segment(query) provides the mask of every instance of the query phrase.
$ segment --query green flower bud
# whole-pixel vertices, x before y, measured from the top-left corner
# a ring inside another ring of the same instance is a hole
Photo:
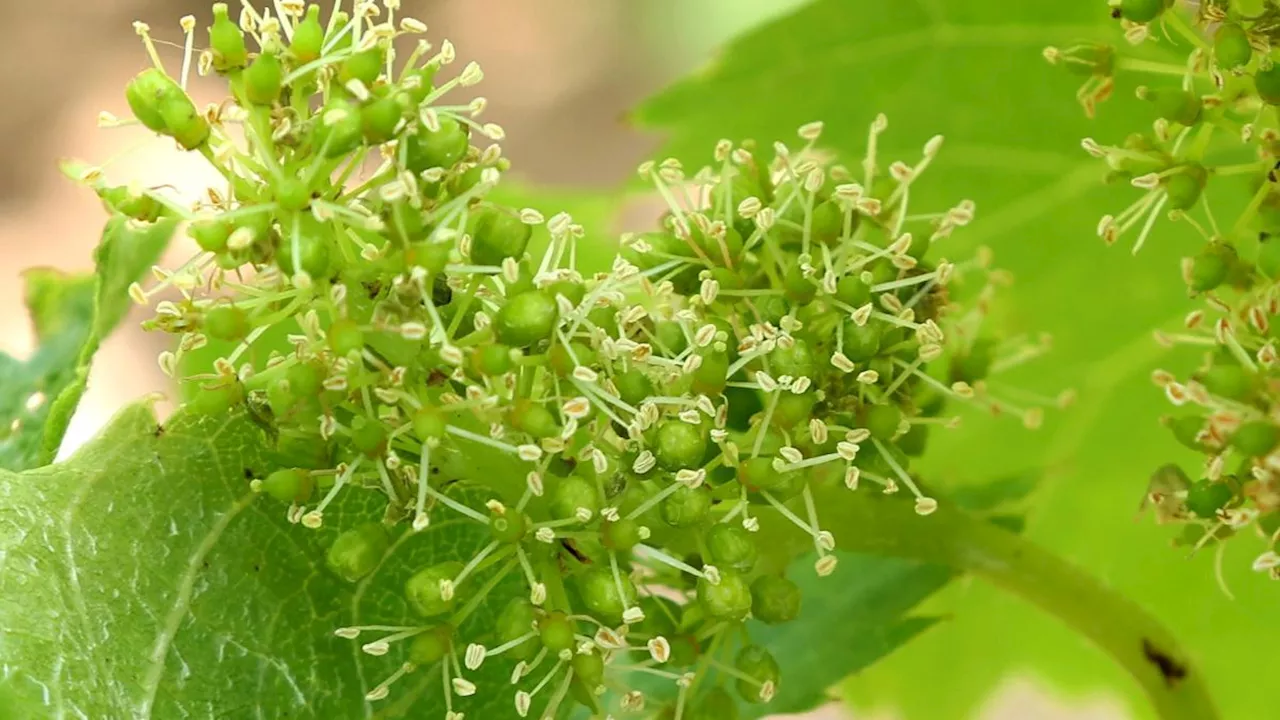
[[[284,71],[279,58],[273,48],[263,50],[244,72],[244,88],[246,101],[255,105],[271,106],[278,100],[283,83]]]
[[[314,143],[321,148],[326,158],[336,158],[346,156],[358,148],[363,142],[363,134],[364,122],[360,108],[348,100],[335,96],[328,101],[317,115],[313,124]]]
[[[1191,485],[1188,490],[1185,502],[1188,509],[1198,517],[1206,519],[1214,518],[1219,510],[1225,507],[1234,497],[1234,493],[1226,482],[1214,482],[1207,479],[1202,479]]]
[[[611,571],[601,569],[588,571],[579,578],[579,588],[583,601],[594,616],[611,625],[620,623],[626,608],[636,605],[636,590],[628,574],[619,573],[617,580]]]
[[[1256,376],[1252,371],[1236,363],[1228,362],[1216,362],[1213,366],[1203,373],[1200,379],[1206,390],[1216,396],[1238,402],[1247,402],[1256,388]]]
[[[902,413],[898,406],[887,404],[881,405],[871,405],[865,409],[865,425],[874,438],[884,441],[889,441],[893,439],[902,420]]]
[[[558,435],[561,429],[553,413],[542,405],[526,400],[518,400],[509,414],[509,420],[516,429],[529,434],[540,440]]]
[[[392,93],[384,97],[374,99],[366,104],[361,113],[362,133],[365,140],[372,145],[378,145],[386,142],[395,137],[396,129],[404,118],[405,107],[401,100],[401,95]]]
[[[448,561],[422,570],[411,576],[406,583],[405,592],[408,603],[416,612],[425,617],[432,617],[444,614],[452,610],[457,602],[457,589],[452,587],[453,580],[463,569],[462,562]]]
[[[779,396],[776,403],[772,419],[773,425],[784,430],[791,430],[802,424],[807,424],[812,416],[812,412],[817,400],[816,392],[808,392],[801,394],[796,394],[788,392]]]
[[[653,450],[659,465],[668,470],[691,469],[700,467],[706,454],[707,442],[700,428],[679,420],[667,420],[658,426]]]
[[[245,338],[251,330],[249,319],[245,312],[239,308],[228,304],[221,304],[212,308],[205,314],[204,323],[204,329],[207,335],[217,340],[228,342],[237,342]]]
[[[287,381],[282,379],[271,383],[267,388],[267,401],[273,414],[278,418],[289,414],[292,409],[297,405],[300,399],[292,390]]]
[[[352,353],[361,351],[364,347],[364,334],[357,323],[350,319],[344,319],[334,322],[327,332],[328,345],[333,352],[340,357],[346,357]]]
[[[1196,415],[1177,417],[1166,417],[1163,421],[1170,429],[1178,441],[1189,449],[1198,452],[1203,452],[1205,448],[1204,444],[1197,438],[1205,425],[1205,421],[1203,417]]]
[[[576,307],[582,302],[586,294],[586,289],[583,283],[570,280],[561,280],[553,283],[546,288],[547,292],[553,297],[564,296],[570,303]]]
[[[825,200],[814,207],[810,222],[811,239],[826,245],[832,245],[838,241],[844,230],[845,213],[834,200]],[[927,236],[923,235],[920,236],[927,241]],[[855,212],[854,217],[858,218]]]
[[[1121,0],[1119,7],[1120,17],[1135,23],[1149,23],[1161,15],[1167,7],[1166,0]]]
[[[222,73],[243,68],[248,64],[248,55],[243,31],[229,16],[227,4],[223,3],[215,3],[212,8],[214,21],[209,30],[209,45],[213,52],[213,67],[217,72]]]
[[[800,304],[806,304],[812,301],[816,296],[818,288],[815,281],[805,276],[803,271],[799,265],[795,264],[788,268],[784,277],[784,286],[787,298],[793,302]]]
[[[816,360],[807,341],[796,339],[788,348],[780,344],[769,354],[770,370],[775,377],[790,376],[794,378],[803,377],[812,377],[817,369]]]
[[[195,221],[188,228],[188,234],[203,251],[217,253],[225,251],[231,230],[230,226],[227,222],[215,218]]]
[[[740,465],[737,472],[738,482],[750,492],[756,492],[765,491],[772,492],[791,484],[795,481],[796,472],[779,472],[773,468],[771,459],[762,456],[746,459]]]
[[[755,618],[767,624],[778,624],[788,622],[796,618],[800,612],[801,594],[799,587],[787,578],[771,575],[765,575],[758,578],[751,584],[752,612]]]
[[[528,517],[523,513],[513,508],[505,508],[504,512],[491,514],[489,522],[490,530],[495,540],[507,544],[515,544],[524,539],[527,534],[529,527]]]
[[[1176,122],[1186,126],[1193,126],[1199,122],[1202,114],[1203,104],[1199,96],[1192,92],[1180,89],[1167,88],[1163,89],[1146,89],[1143,98],[1153,103],[1158,116],[1171,122]]]
[[[1177,210],[1187,210],[1194,206],[1200,197],[1205,185],[1207,174],[1203,167],[1196,165],[1186,165],[1180,171],[1164,179],[1164,188],[1168,194],[1168,204],[1170,209]]]
[[[661,503],[661,513],[663,520],[674,527],[690,527],[698,525],[705,521],[709,515],[712,503],[711,496],[706,487],[691,488],[683,485]]]
[[[1280,64],[1274,64],[1270,68],[1257,71],[1254,76],[1255,86],[1259,96],[1264,102],[1273,105],[1280,105]]]
[[[135,117],[147,128],[158,133],[167,133],[167,126],[159,108],[160,98],[180,89],[172,79],[156,68],[150,68],[143,71],[126,85],[126,99]]]
[[[746,618],[752,608],[752,598],[749,586],[740,574],[730,569],[719,569],[719,584],[713,584],[704,577],[697,581],[697,592],[699,604],[709,616],[717,620],[740,621]]]
[[[499,341],[515,347],[528,347],[549,338],[552,334],[558,321],[559,311],[554,299],[540,291],[531,291],[509,298],[498,312],[494,320],[494,325]]]
[[[383,71],[385,62],[385,52],[381,44],[365,50],[358,52],[346,58],[339,67],[338,78],[340,83],[344,85],[353,80],[358,80],[367,88],[371,88],[377,80]]]
[[[289,384],[292,391],[301,397],[314,397],[322,391],[323,376],[322,371],[314,365],[309,363],[301,363],[290,367],[286,370],[285,377]]]
[[[379,456],[386,450],[388,433],[383,423],[360,416],[354,419],[351,428],[351,436],[352,444],[356,450],[371,457]]]
[[[468,232],[472,236],[471,261],[477,265],[500,266],[507,257],[519,258],[523,255],[532,235],[532,227],[524,223],[516,212],[509,209],[493,205],[482,205],[473,212],[468,221]],[[547,291],[554,299],[555,293],[552,288]]]
[[[734,668],[755,681],[751,683],[744,679],[738,679],[735,687],[744,701],[755,704],[763,702],[772,694],[765,688],[776,688],[781,675],[780,669],[774,657],[763,647],[756,645],[750,645],[742,649],[735,658]]]
[[[706,533],[705,540],[709,555],[709,561],[718,568],[728,568],[745,573],[753,568],[757,559],[757,549],[751,534],[737,525],[728,523],[716,523]]]
[[[550,490],[549,505],[553,516],[557,519],[568,519],[576,516],[580,508],[585,509],[591,513],[593,517],[599,511],[599,500],[596,488],[591,482],[577,475],[571,475],[557,480]]]
[[[543,645],[552,652],[556,653],[574,648],[576,644],[576,629],[574,623],[561,612],[552,612],[542,618],[538,623],[539,637]]]
[[[137,75],[126,87],[126,99],[133,113],[145,127],[155,132],[173,137],[184,149],[191,150],[203,145],[208,138],[211,131],[208,123],[182,88],[161,71],[155,68],[150,68]]]
[[[288,50],[298,65],[302,65],[318,59],[321,53],[324,41],[325,29],[320,20],[320,7],[316,5],[309,5],[304,19],[294,27],[292,40]]]
[[[450,652],[453,642],[453,628],[447,625],[442,625],[429,629],[414,637],[409,649],[409,661],[420,668],[434,665],[442,660]]]
[[[691,388],[693,392],[713,397],[719,396],[725,389],[728,381],[727,374],[731,362],[728,354],[709,348],[699,353],[702,358],[702,362],[693,374],[693,382]]]
[[[299,272],[304,272],[313,279],[322,279],[327,278],[332,268],[333,246],[333,232],[331,226],[318,220],[309,212],[301,212],[292,219],[293,227],[281,239],[276,260],[277,266],[287,275],[291,276]]]
[[[596,361],[596,352],[588,346],[580,342],[574,341],[567,347],[561,343],[554,344],[548,353],[550,368],[562,377],[570,376],[577,366],[591,367]]]
[[[198,392],[194,393],[184,406],[196,414],[211,415],[222,415],[228,412],[231,408],[244,402],[245,395],[243,386],[237,381],[220,381],[210,384],[200,384]]]
[[[1202,251],[1193,261],[1189,275],[1189,288],[1196,292],[1206,292],[1216,289],[1227,279],[1234,253],[1227,245],[1213,244]]]
[[[641,526],[637,521],[623,518],[616,521],[606,521],[601,528],[601,542],[606,548],[622,553],[627,553],[643,541]]]
[[[594,650],[586,653],[576,653],[571,661],[575,678],[581,680],[585,688],[593,690],[602,684],[604,677],[604,662],[599,652]]]
[[[511,371],[514,365],[511,354],[512,349],[505,345],[497,343],[486,345],[475,350],[471,356],[471,367],[473,374],[479,377],[497,377]]]
[[[407,167],[416,174],[434,168],[449,168],[465,157],[469,144],[469,128],[451,117],[440,117],[439,122],[440,128],[435,131],[420,129],[416,135],[410,135],[405,138]]]
[[[384,527],[377,523],[369,523],[344,532],[338,536],[330,547],[326,556],[327,565],[337,575],[348,582],[355,582],[372,572],[382,560],[390,547],[390,540]]]
[[[1247,33],[1239,24],[1227,22],[1220,25],[1214,37],[1214,55],[1218,65],[1221,69],[1230,71],[1238,69],[1248,64],[1252,57],[1253,50]]]
[[[622,400],[636,408],[647,399],[655,395],[654,387],[650,378],[640,370],[634,367],[615,377],[614,381]]]
[[[307,471],[295,468],[278,470],[267,476],[262,482],[262,491],[279,501],[299,504],[304,503],[309,499],[314,489],[315,484],[314,479]]]
[[[1260,457],[1270,453],[1280,441],[1280,429],[1269,421],[1265,420],[1257,420],[1243,423],[1235,432],[1230,439],[1230,445],[1247,457]]]
[[[856,363],[867,362],[877,355],[881,347],[883,331],[880,324],[870,322],[861,327],[851,320],[845,322],[843,336],[843,352],[848,359]]]
[[[495,627],[498,642],[504,645],[517,640],[535,630],[537,619],[537,615],[534,606],[525,598],[513,598],[506,606],[495,621]],[[535,635],[509,649],[505,654],[515,660],[525,660],[531,658],[538,650],[540,642]]]

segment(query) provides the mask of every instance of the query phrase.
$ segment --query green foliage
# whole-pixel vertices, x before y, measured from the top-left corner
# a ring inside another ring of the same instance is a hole
[[[371,574],[349,583],[327,568],[326,556],[338,529],[309,530],[287,521],[283,506],[251,489],[250,478],[264,476],[271,467],[265,435],[244,413],[214,419],[179,415],[159,427],[148,405],[126,409],[101,435],[62,464],[17,474],[0,471],[0,552],[6,560],[0,593],[0,663],[12,669],[0,697],[10,708],[39,707],[38,714],[1,713],[8,717],[41,717],[74,712],[93,717],[171,717],[204,713],[272,717],[357,717],[365,712],[364,694],[409,659],[408,642],[392,643],[383,657],[360,651],[361,646],[391,632],[363,631],[356,642],[334,635],[339,628],[366,625],[419,626],[402,593],[406,579],[416,568],[453,558],[469,558],[487,539],[483,526],[445,520],[419,533],[400,526]],[[510,710],[509,696],[496,690],[506,685],[511,666],[499,657],[467,676],[480,687],[492,689],[464,702],[468,717],[502,717]],[[442,706],[440,668],[438,664],[411,672],[381,717],[409,716],[412,701]],[[351,526],[383,520],[375,491],[346,493],[328,512]],[[467,620],[463,628],[489,628],[511,595],[510,584],[500,587]]]
[[[76,408],[85,390],[91,361],[103,339],[116,327],[126,314],[130,304],[127,288],[155,263],[175,230],[176,220],[164,219],[152,224],[142,224],[118,214],[109,221],[95,255],[96,275],[70,276],[50,269],[36,269],[26,272],[26,297],[39,347],[26,363],[0,353],[0,469],[20,470],[52,462]]]
[[[1155,613],[1191,646],[1227,717],[1262,717],[1272,712],[1273,702],[1256,674],[1239,672],[1239,661],[1280,638],[1272,626],[1258,622],[1274,604],[1274,587],[1244,566],[1225,570],[1235,601],[1224,598],[1207,555],[1182,563],[1166,549],[1167,530],[1133,521],[1150,469],[1179,450],[1150,420],[1165,411],[1164,398],[1146,380],[1166,352],[1149,339],[1152,328],[1175,328],[1190,306],[1175,271],[1178,257],[1192,248],[1190,231],[1176,226],[1162,231],[1136,264],[1093,239],[1097,217],[1115,208],[1115,190],[1102,186],[1102,171],[1077,149],[1080,137],[1119,138],[1151,121],[1150,105],[1132,99],[1137,80],[1118,74],[1114,98],[1092,123],[1072,107],[1073,79],[1038,61],[1044,46],[1118,38],[1100,3],[1011,3],[989,0],[860,4],[820,0],[731,42],[716,63],[649,100],[634,115],[642,124],[668,132],[667,153],[688,161],[701,157],[701,146],[717,137],[770,137],[812,117],[844,118],[826,129],[825,143],[855,158],[865,148],[865,124],[883,110],[901,142],[889,148],[891,157],[908,157],[934,131],[948,136],[948,146],[931,172],[940,187],[965,188],[979,207],[975,231],[957,238],[958,244],[985,243],[1018,280],[1000,317],[1007,329],[1053,333],[1053,356],[1042,372],[1016,374],[1024,386],[1043,393],[1075,386],[1081,400],[1063,420],[1050,419],[1040,435],[1030,440],[979,416],[965,417],[966,430],[984,438],[979,444],[948,433],[932,438],[925,466],[954,482],[974,473],[1049,468],[1028,529],[1032,537],[1079,562]],[[927,604],[930,611],[955,613],[955,619],[848,684],[851,697],[867,704],[894,702],[911,718],[954,718],[975,708],[1010,674],[1032,667],[1037,675],[1076,692],[1103,686],[1129,694],[1134,688],[1082,644],[1025,606],[980,585]],[[751,108],[750,112],[723,113],[724,107]],[[991,642],[995,637],[1017,637],[1017,643]],[[940,196],[923,187],[918,197]]]

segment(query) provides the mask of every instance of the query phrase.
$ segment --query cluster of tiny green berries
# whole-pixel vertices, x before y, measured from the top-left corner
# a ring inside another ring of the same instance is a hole
[[[996,376],[1044,351],[1044,341],[1000,342],[984,322],[993,293],[1006,277],[989,269],[989,254],[959,264],[934,258],[934,246],[972,222],[973,203],[922,213],[910,208],[912,189],[942,147],[936,136],[912,162],[885,162],[876,151],[886,118],[876,117],[856,173],[819,151],[820,122],[799,128],[799,146],[718,143],[712,165],[690,176],[672,159],[638,169],[670,206],[655,231],[626,235],[611,265],[594,271],[577,266],[585,231],[569,217],[503,206],[488,198],[507,166],[497,145],[502,128],[477,122],[484,99],[450,105],[445,97],[482,79],[475,63],[452,75],[454,47],[420,41],[401,59],[394,42],[426,31],[389,0],[333,11],[281,0],[274,15],[244,6],[237,21],[218,3],[205,50],[195,50],[195,20],[183,19],[187,50],[177,78],[167,72],[145,26],[137,26],[154,61],[125,92],[135,121],[188,151],[202,154],[226,180],[194,207],[175,202],[165,190],[109,186],[102,168],[76,170],[112,210],[141,223],[180,217],[200,252],[131,294],[156,310],[146,327],[175,334],[177,347],[159,358],[164,371],[195,387],[188,412],[226,413],[243,408],[266,427],[288,464],[251,484],[304,532],[335,523],[334,503],[345,493],[371,494],[387,505],[383,521],[340,528],[325,561],[336,576],[354,583],[374,572],[399,534],[426,531],[441,515],[482,528],[487,540],[466,560],[414,568],[402,591],[417,624],[337,628],[370,655],[398,654],[403,664],[366,693],[370,703],[387,698],[398,680],[419,670],[441,674],[447,720],[463,719],[467,696],[505,691],[467,679],[485,663],[507,662],[517,714],[554,718],[574,703],[606,718],[611,690],[619,711],[686,720],[736,717],[739,703],[768,703],[782,678],[769,650],[752,643],[746,620],[786,624],[801,612],[798,585],[762,564],[761,521],[790,524],[812,540],[817,575],[836,570],[835,536],[819,524],[818,491],[906,492],[921,516],[938,508],[911,471],[933,428],[956,425],[948,406],[961,401],[1038,426],[1046,400],[1002,386]],[[525,586],[489,627],[464,637],[464,623],[504,579]],[[201,111],[185,90],[192,65],[227,82],[230,98]],[[670,683],[672,701],[646,697],[630,679],[642,675]],[[213,341],[229,350],[207,367],[190,354]],[[504,471],[484,476],[467,468],[479,457]]]
[[[1153,379],[1179,411],[1163,420],[1180,443],[1204,457],[1191,476],[1175,463],[1154,473],[1145,502],[1155,507],[1160,521],[1184,524],[1176,544],[1198,549],[1253,529],[1267,546],[1252,567],[1280,580],[1280,556],[1274,551],[1280,536],[1280,369],[1276,346],[1280,331],[1280,234],[1280,116],[1280,51],[1280,8],[1270,0],[1217,0],[1191,4],[1169,0],[1122,0],[1111,5],[1131,45],[1160,42],[1188,53],[1184,62],[1170,63],[1126,56],[1120,47],[1091,43],[1045,50],[1047,60],[1088,77],[1079,95],[1088,112],[1111,93],[1114,75],[1124,72],[1143,79],[1137,97],[1150,103],[1153,120],[1150,130],[1134,133],[1115,146],[1084,139],[1083,150],[1107,163],[1110,181],[1136,187],[1140,196],[1121,212],[1101,218],[1097,233],[1109,244],[1134,233],[1134,253],[1143,246],[1162,217],[1191,226],[1205,240],[1202,249],[1182,262],[1182,278],[1191,296],[1205,303],[1186,317],[1182,331],[1157,333],[1157,340],[1167,346],[1187,346],[1203,350],[1203,364],[1184,379],[1162,369]],[[1226,218],[1214,205],[1232,208]]]

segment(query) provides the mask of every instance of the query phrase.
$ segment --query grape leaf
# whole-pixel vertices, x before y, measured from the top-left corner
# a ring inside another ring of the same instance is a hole
[[[89,366],[101,342],[123,318],[129,307],[127,288],[158,260],[178,222],[169,218],[150,225],[137,225],[119,214],[109,221],[95,255],[96,275],[70,276],[51,269],[34,269],[26,272],[26,299],[39,345],[31,358],[25,363],[0,353],[0,468],[19,470],[48,463],[54,458],[71,418],[87,386]]]
[[[326,512],[326,527],[313,531],[287,522],[283,506],[251,491],[248,479],[269,470],[262,430],[239,412],[222,418],[177,416],[161,427],[146,404],[126,409],[104,432],[65,462],[19,474],[0,471],[0,667],[4,668],[0,700],[9,702],[7,717],[443,717],[441,668],[419,668],[394,685],[389,699],[371,705],[363,695],[406,661],[407,643],[393,643],[385,657],[362,654],[360,646],[382,634],[366,632],[356,641],[335,637],[335,629],[360,624],[417,626],[403,599],[404,580],[422,566],[453,559],[469,560],[489,539],[486,526],[447,516],[420,533],[392,532],[391,548],[375,572],[353,585],[327,571],[323,557],[339,528],[381,518],[385,502],[376,492],[346,491]],[[496,657],[468,677],[481,688],[474,697],[455,700],[468,717],[499,718],[515,716],[507,680],[511,668]],[[517,573],[497,574],[492,568],[476,576],[477,585],[497,576],[496,587],[462,625],[464,635],[482,642],[504,600],[524,592]]]
[[[1010,3],[999,0],[920,0],[866,5],[839,0],[820,0],[731,42],[717,62],[646,102],[634,115],[641,124],[668,132],[666,153],[696,167],[717,138],[789,139],[805,121],[826,120],[823,142],[853,165],[865,150],[867,124],[881,110],[890,117],[889,131],[881,140],[881,160],[915,162],[925,141],[937,132],[947,137],[941,156],[912,191],[912,204],[922,212],[953,206],[961,196],[977,201],[976,224],[935,250],[954,259],[967,257],[979,242],[994,247],[997,264],[1012,270],[1019,282],[997,298],[999,323],[1009,332],[1050,332],[1056,341],[1051,356],[1000,377],[1001,384],[1052,395],[1069,386],[1079,390],[1080,402],[1032,436],[1009,421],[966,415],[966,430],[936,436],[924,471],[948,480],[1048,467],[1028,533],[1147,607],[1190,646],[1226,717],[1269,717],[1274,701],[1256,673],[1241,669],[1240,660],[1280,639],[1280,630],[1257,620],[1273,612],[1276,588],[1247,570],[1252,547],[1228,549],[1225,574],[1236,600],[1226,599],[1214,581],[1211,556],[1189,562],[1166,547],[1167,530],[1133,519],[1151,469],[1185,455],[1154,421],[1167,407],[1145,377],[1163,358],[1149,331],[1176,321],[1190,308],[1177,272],[1178,257],[1201,243],[1183,227],[1164,225],[1135,261],[1124,248],[1107,248],[1093,235],[1097,218],[1137,199],[1132,189],[1103,187],[1103,169],[1077,150],[1083,136],[1116,141],[1153,118],[1131,92],[1144,78],[1121,74],[1114,98],[1091,123],[1073,102],[1076,79],[1042,63],[1041,48],[1090,38],[1121,42],[1104,3]],[[912,718],[954,718],[970,713],[1008,674],[1028,670],[1079,692],[1103,686],[1124,694],[1139,716],[1149,716],[1133,684],[1085,643],[1021,602],[980,584],[953,588],[928,609],[957,617],[850,683],[850,696],[867,703],[894,701]]]

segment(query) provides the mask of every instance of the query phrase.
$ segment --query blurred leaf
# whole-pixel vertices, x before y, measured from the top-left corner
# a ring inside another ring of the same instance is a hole
[[[1123,75],[1097,121],[1086,120],[1072,98],[1078,79],[1042,63],[1040,49],[1091,37],[1120,41],[1104,2],[1010,3],[997,0],[923,0],[869,4],[820,0],[733,42],[717,62],[647,102],[635,113],[639,122],[670,134],[665,152],[695,167],[706,161],[717,138],[791,139],[800,123],[825,119],[824,142],[852,166],[863,157],[867,124],[881,110],[889,115],[889,131],[881,140],[881,160],[915,162],[926,139],[940,132],[947,140],[938,161],[912,189],[912,204],[923,212],[949,207],[964,196],[977,201],[976,224],[936,248],[952,259],[967,257],[979,243],[993,246],[997,262],[1021,281],[997,299],[996,318],[1009,333],[1051,332],[1056,342],[1051,356],[1000,378],[997,389],[1016,387],[1052,396],[1067,386],[1079,389],[1079,403],[1032,435],[1006,419],[966,416],[966,429],[934,438],[922,472],[948,481],[1048,467],[1050,474],[1036,495],[1028,534],[1147,607],[1190,647],[1226,718],[1269,717],[1274,703],[1265,681],[1240,663],[1280,640],[1280,629],[1258,619],[1274,613],[1276,587],[1248,570],[1248,547],[1227,551],[1226,577],[1237,600],[1227,600],[1215,584],[1210,556],[1190,562],[1168,548],[1167,531],[1134,516],[1151,469],[1184,454],[1155,420],[1167,407],[1146,378],[1164,352],[1150,340],[1150,330],[1176,322],[1190,307],[1178,275],[1178,257],[1200,243],[1186,228],[1164,224],[1135,261],[1122,247],[1106,249],[1093,233],[1097,218],[1136,199],[1132,189],[1103,187],[1103,169],[1078,150],[1081,136],[1118,140],[1153,119],[1131,92],[1144,78]],[[1020,601],[981,584],[954,586],[927,610],[956,613],[955,619],[850,683],[851,695],[868,703],[896,701],[911,719],[964,717],[1011,673],[1028,669],[1078,692],[1105,686],[1127,695],[1139,716],[1151,716],[1132,683],[1081,640]]]
[[[340,528],[381,519],[386,501],[375,491],[346,490],[326,512],[327,526],[315,531],[287,522],[284,506],[251,492],[248,479],[269,471],[261,430],[241,413],[219,418],[178,416],[160,428],[148,406],[126,409],[100,436],[63,463],[18,474],[0,472],[0,664],[7,669],[0,700],[25,710],[21,717],[217,717],[320,718],[391,717],[443,717],[441,667],[419,668],[395,685],[388,700],[370,706],[362,696],[407,660],[407,642],[395,643],[383,658],[362,653],[359,645],[383,634],[368,631],[355,641],[335,637],[334,629],[360,624],[419,625],[403,599],[404,581],[421,567],[452,559],[469,559],[490,539],[486,526],[457,519],[443,520],[416,534],[401,524],[376,572],[355,584],[345,583],[325,568],[324,555]],[[472,699],[454,699],[470,718],[514,717],[507,681],[511,667],[497,657],[467,676],[482,689]],[[483,642],[502,603],[523,590],[518,573],[509,573],[462,626],[467,635]],[[476,587],[493,573],[475,575]]]
[[[102,341],[126,315],[130,302],[126,289],[157,261],[178,223],[168,218],[151,225],[139,226],[120,215],[109,220],[95,255],[96,275],[70,276],[51,269],[35,269],[25,272],[27,305],[31,313],[38,346],[30,359],[25,363],[0,353],[0,468],[18,470],[51,463],[86,386],[91,361]]]

